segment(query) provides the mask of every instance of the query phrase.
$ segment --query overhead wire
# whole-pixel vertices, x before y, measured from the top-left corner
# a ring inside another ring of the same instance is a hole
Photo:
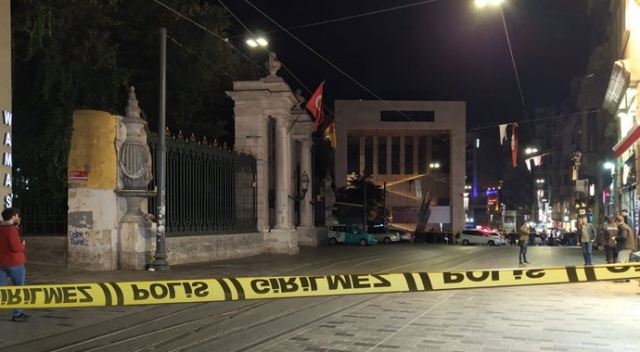
[[[196,53],[190,49],[186,47],[176,39],[168,35],[167,34],[167,38],[171,40],[174,44],[191,54],[198,58],[209,65],[214,69],[221,72],[225,75],[229,77],[234,80],[238,79],[232,74],[217,66],[209,60]]]
[[[287,29],[293,30],[312,27],[316,26],[323,25],[355,19],[369,16],[383,13],[407,8],[431,3],[436,2],[441,0],[427,0],[410,4],[398,6],[390,8],[348,16],[322,21],[301,25],[290,27]],[[269,33],[280,32],[275,30],[274,30],[265,32],[265,33]]]
[[[408,120],[414,122],[416,121],[405,114],[390,103],[382,98],[343,70],[301,40],[255,5],[250,0],[245,0],[245,2],[287,34],[310,51],[319,58],[355,84],[364,90],[379,101],[390,107],[393,111],[397,112]]]
[[[500,4],[500,12],[502,20],[504,30],[508,46],[512,64],[520,96],[523,107],[525,117],[527,121],[529,120],[528,115],[527,108],[524,97],[520,80],[512,48],[509,34],[505,18],[503,9]],[[530,129],[531,137],[533,137],[533,133],[531,127]]]
[[[244,1],[287,34],[347,78],[370,94],[378,100],[384,103],[410,121],[415,122],[412,118],[401,112],[390,103],[382,98],[345,72],[315,50],[291,33],[289,29],[285,28],[248,0]],[[545,120],[552,119],[581,114],[582,113],[560,115],[544,118],[531,120],[528,115],[525,101],[513,53],[504,15],[501,7],[501,14],[504,28],[519,91],[522,104],[524,109],[525,121],[517,121],[514,123],[523,122],[528,123]],[[432,3],[441,0],[427,0],[419,2],[351,16],[347,16],[331,20],[318,22],[302,26],[292,27],[291,29],[314,26],[368,16],[407,8]],[[245,59],[266,72],[264,68],[256,64],[239,49],[224,38],[200,24],[185,16],[158,0],[153,0],[158,4],[217,38],[225,42],[231,48]],[[312,93],[308,86],[297,77],[294,72],[281,62],[281,66],[295,79],[298,84],[308,92]],[[221,0],[218,1],[228,13],[250,33],[252,32],[235,13],[228,8]],[[500,124],[473,128],[467,128],[465,132],[481,130],[498,127]],[[179,43],[175,38],[171,38],[176,44],[203,60],[209,61],[194,53]],[[328,112],[333,113],[328,107],[324,106]],[[232,77],[228,72],[222,71],[226,74]]]
[[[228,39],[223,37],[211,30],[188,17],[184,15],[178,11],[158,0],[153,0],[154,2],[180,17],[186,20],[197,27],[203,30],[211,35],[227,44],[231,49],[240,55],[250,63],[252,64],[262,71],[268,73],[265,68],[258,65],[246,55],[246,54],[231,43],[230,43]]]

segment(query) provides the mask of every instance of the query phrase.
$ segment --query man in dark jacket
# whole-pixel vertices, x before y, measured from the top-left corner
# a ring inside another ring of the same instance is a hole
[[[617,263],[628,263],[630,255],[636,247],[635,239],[635,234],[631,228],[626,224],[625,224],[623,216],[619,215],[615,218],[615,222],[618,228],[618,232],[616,238],[615,238],[617,245],[618,254]]]
[[[606,220],[602,230],[599,235],[596,241],[599,249],[605,251],[606,260],[608,264],[612,264],[616,262],[617,256],[616,242],[615,239],[618,233],[618,229],[615,223],[615,217],[611,216],[607,216],[605,220]]]
[[[13,285],[20,286],[25,284],[25,254],[24,256],[25,243],[20,237],[17,227],[20,223],[21,219],[20,213],[17,208],[6,208],[1,214],[4,221],[0,222],[0,285],[3,286],[7,284],[7,277],[11,278]],[[17,322],[26,320],[29,317],[23,313],[21,309],[14,309],[13,314],[12,321]]]

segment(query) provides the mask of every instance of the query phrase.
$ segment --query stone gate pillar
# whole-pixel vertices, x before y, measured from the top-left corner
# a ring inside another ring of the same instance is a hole
[[[155,229],[144,210],[146,206],[145,199],[155,193],[145,190],[151,177],[150,170],[151,161],[144,128],[145,123],[139,117],[139,107],[132,88],[129,99],[126,117],[113,115],[102,111],[86,110],[74,111],[73,133],[68,163],[69,176],[68,225],[68,266],[98,271],[125,269],[143,270],[150,261],[150,254],[153,249]]]
[[[291,196],[295,194],[293,181],[292,152],[293,139],[291,129],[294,119],[291,112],[294,107],[299,106],[301,102],[282,78],[275,75],[278,68],[277,61],[270,62],[270,75],[257,81],[246,81],[234,82],[233,90],[226,93],[235,101],[235,149],[249,153],[257,158],[257,176],[258,230],[263,233],[265,252],[289,254],[297,254],[299,250],[296,230],[293,223],[293,200]],[[269,222],[270,206],[269,197],[270,185],[275,185],[274,194],[275,217],[273,225]],[[271,121],[275,122],[274,140],[271,139]],[[273,156],[268,152],[273,149]],[[274,60],[276,55],[270,55]]]
[[[102,111],[86,110],[78,110],[73,112],[73,133],[68,163],[68,256],[67,260],[68,266],[90,270],[117,270],[118,232],[118,216],[117,197],[114,192],[117,184],[117,157],[114,145],[117,133],[117,116]]]
[[[292,112],[294,119],[290,128],[292,137],[296,142],[296,148],[292,162],[294,167],[299,167],[300,175],[305,173],[313,183],[312,155],[313,139],[312,141],[313,122],[305,111],[299,107],[293,109]],[[309,188],[305,195],[299,201],[299,223],[296,229],[296,233],[299,245],[304,246],[317,246],[323,242],[326,232],[314,227],[313,186],[310,182]],[[298,185],[294,184],[294,191]]]

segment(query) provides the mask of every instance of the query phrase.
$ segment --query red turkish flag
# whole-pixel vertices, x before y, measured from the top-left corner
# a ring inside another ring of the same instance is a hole
[[[307,108],[314,118],[314,129],[316,129],[324,122],[322,98],[323,94],[323,90],[324,80],[315,91],[315,92],[306,104],[306,108]]]
[[[517,127],[518,127],[517,123],[513,123],[512,126],[511,146],[512,154],[512,160],[513,168],[516,168],[517,166],[518,143]]]

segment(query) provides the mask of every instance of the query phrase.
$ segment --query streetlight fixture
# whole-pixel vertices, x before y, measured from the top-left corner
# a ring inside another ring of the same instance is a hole
[[[256,37],[258,38],[250,38],[246,40],[247,45],[248,45],[253,48],[260,47],[264,47],[268,46],[268,42],[265,38],[261,37]]]
[[[611,162],[605,162],[603,166],[604,169],[609,169],[611,172],[612,175],[614,173],[615,165],[615,164]]]
[[[475,5],[480,8],[482,8],[489,5],[494,6],[498,6],[502,4],[503,0],[475,0]]]

